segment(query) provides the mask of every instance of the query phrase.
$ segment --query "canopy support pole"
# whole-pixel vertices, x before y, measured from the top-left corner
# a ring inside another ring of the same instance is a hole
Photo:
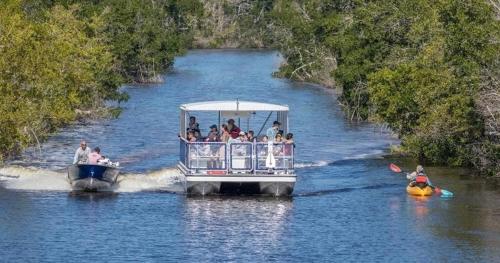
[[[221,115],[221,111],[218,111],[218,129],[219,135],[222,135],[221,131],[222,133]]]
[[[261,127],[257,135],[255,136],[258,137],[259,137],[262,131],[267,123],[273,112],[271,111],[267,117],[265,121]]]

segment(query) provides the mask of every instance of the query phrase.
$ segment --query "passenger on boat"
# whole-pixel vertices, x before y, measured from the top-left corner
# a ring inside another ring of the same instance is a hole
[[[292,133],[288,133],[286,136],[284,143],[284,153],[286,156],[290,156],[292,153],[292,148],[295,148],[295,144],[293,139],[293,135]]]
[[[421,165],[417,165],[416,170],[410,174],[407,174],[407,179],[410,180],[410,186],[415,186],[415,185],[422,188],[428,185],[430,185],[430,183],[427,176],[426,175],[424,169]]]
[[[224,124],[222,126],[222,133],[220,137],[220,141],[223,142],[227,143],[231,137],[227,126],[228,125]]]
[[[200,132],[199,125],[196,121],[196,117],[194,116],[190,116],[190,119],[188,131],[191,131],[196,132],[196,131]]]
[[[264,135],[261,140],[261,142],[266,143],[268,142],[268,136],[266,135]]]
[[[99,147],[95,147],[93,151],[89,154],[88,159],[89,164],[97,164],[100,159],[103,158],[100,154],[100,149]]]
[[[195,132],[191,131],[190,130],[187,134],[187,141],[190,142],[196,142],[197,140],[196,135],[195,137]]]
[[[275,137],[275,138],[274,142],[277,143],[281,143],[283,142],[282,138],[282,134],[278,133],[277,133]]]
[[[273,154],[277,156],[278,155],[283,155],[283,147],[282,142],[283,144],[282,135],[281,133],[277,133],[275,137],[274,143],[275,143],[274,147],[273,148]]]
[[[218,134],[215,132],[210,132],[208,136],[205,140],[205,142],[218,142],[219,140]]]
[[[245,156],[247,152],[247,145],[239,144],[241,145],[229,146],[232,151],[232,155],[233,154],[237,156]],[[230,138],[229,143],[239,143],[246,142],[246,136],[245,132],[241,131],[238,137],[234,139]]]
[[[213,135],[217,138],[219,137],[219,133],[217,127],[218,126],[214,124],[210,126],[210,130],[207,136],[207,139],[211,137]]]
[[[221,152],[224,152],[224,146],[220,144],[214,144],[210,143],[210,144],[206,143],[208,144],[203,145],[202,151],[203,155],[208,156],[209,158],[207,162],[207,168],[219,168],[220,166]],[[208,134],[210,135],[205,139],[205,142],[218,142],[219,140],[217,133],[212,132]]]
[[[239,143],[243,142],[242,139],[245,135],[246,134],[242,131],[241,131],[236,138],[232,138],[232,135],[228,142],[229,143]]]
[[[239,133],[239,140],[242,142],[248,142],[248,138],[246,133],[242,131]]]
[[[234,139],[238,138],[239,134],[241,130],[238,126],[235,125],[235,123],[234,119],[229,119],[228,122],[228,127],[227,125],[229,132],[230,136]]]
[[[204,139],[201,135],[200,131],[194,131],[194,135],[196,138],[198,142],[203,142],[204,140]]]
[[[274,141],[279,130],[281,123],[277,121],[274,121],[272,127],[267,129],[266,133],[267,137]]]
[[[90,153],[90,148],[87,147],[86,141],[82,140],[80,143],[80,147],[76,150],[74,157],[73,164],[84,164],[88,162],[88,157]]]
[[[247,141],[250,142],[256,142],[257,138],[255,137],[254,136],[254,132],[253,130],[249,130],[247,134]]]
[[[295,146],[293,137],[293,133],[287,133],[286,137],[285,138],[285,143],[288,144],[293,144]]]

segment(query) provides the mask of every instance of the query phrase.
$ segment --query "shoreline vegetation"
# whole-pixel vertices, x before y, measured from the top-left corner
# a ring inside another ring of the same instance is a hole
[[[273,76],[321,84],[336,91],[347,118],[352,121],[370,121],[386,125],[399,135],[402,143],[396,151],[424,162],[454,166],[473,167],[485,175],[500,176],[500,48],[500,7],[487,0],[453,1],[449,0],[387,1],[349,0],[344,1],[258,0],[179,0],[125,1],[115,0],[93,1],[60,0],[48,1],[6,0],[0,4],[0,160],[16,156],[25,147],[36,144],[61,127],[84,115],[89,117],[102,114],[106,101],[123,102],[129,97],[118,89],[125,83],[141,83],[162,82],[161,75],[173,65],[174,57],[183,54],[190,48],[272,48],[281,52],[285,62]],[[114,109],[115,116],[120,109]]]

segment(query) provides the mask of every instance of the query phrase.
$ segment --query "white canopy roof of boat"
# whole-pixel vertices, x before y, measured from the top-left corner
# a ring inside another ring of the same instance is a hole
[[[185,111],[215,111],[230,112],[245,111],[249,112],[256,111],[280,111],[282,112],[290,110],[287,105],[272,104],[266,103],[246,101],[233,100],[235,101],[209,101],[184,104],[181,105],[180,108]]]

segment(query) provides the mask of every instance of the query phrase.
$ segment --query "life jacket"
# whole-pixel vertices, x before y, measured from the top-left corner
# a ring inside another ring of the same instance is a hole
[[[416,183],[427,183],[427,181],[428,181],[426,176],[422,175],[420,175],[416,177],[415,180]]]

